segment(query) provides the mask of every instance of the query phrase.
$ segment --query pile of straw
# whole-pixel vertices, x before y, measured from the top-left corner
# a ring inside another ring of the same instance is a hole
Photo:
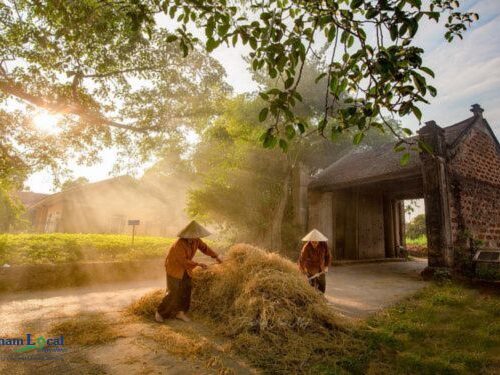
[[[255,365],[271,372],[300,371],[310,367],[321,353],[329,352],[333,348],[339,332],[336,322],[336,316],[327,305],[325,298],[308,284],[306,278],[299,272],[297,265],[275,253],[270,253],[246,244],[237,244],[230,249],[224,262],[220,265],[195,273],[193,293],[193,310],[214,322],[218,332],[233,339],[234,349],[243,354]]]
[[[194,273],[193,286],[192,312],[199,318],[206,318],[216,332],[231,339],[231,348],[248,359],[253,365],[259,367],[269,373],[302,373],[311,371],[318,362],[325,362],[325,357],[340,354],[338,344],[343,334],[337,324],[336,316],[328,306],[325,298],[307,283],[306,279],[298,270],[297,265],[275,253],[270,253],[250,245],[239,244],[232,247],[227,254],[222,264],[212,266],[205,270],[198,270]],[[159,302],[161,293],[148,295],[131,307],[130,311],[140,315],[154,314],[154,305]]]

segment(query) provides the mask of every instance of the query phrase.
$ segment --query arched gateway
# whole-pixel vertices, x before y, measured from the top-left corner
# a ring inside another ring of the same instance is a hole
[[[396,257],[398,246],[404,245],[404,216],[402,200],[424,198],[425,207],[430,267],[453,267],[464,252],[468,257],[475,246],[492,249],[500,249],[500,145],[487,121],[483,116],[483,109],[475,103],[471,109],[473,116],[456,124],[441,129],[434,121],[427,122],[418,132],[418,136],[433,148],[434,153],[412,153],[409,163],[402,167],[399,153],[394,152],[394,142],[366,151],[353,151],[337,161],[317,176],[305,182],[303,173],[299,174],[295,204],[301,224],[306,228],[317,228],[330,238],[330,245],[334,250],[334,259],[363,259]]]

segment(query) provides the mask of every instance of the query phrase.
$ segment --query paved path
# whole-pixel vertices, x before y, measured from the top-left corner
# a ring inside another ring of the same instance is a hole
[[[87,312],[111,312],[121,310],[132,301],[152,290],[165,287],[165,279],[140,282],[108,284],[100,286],[95,286],[32,292],[21,292],[6,294],[0,294],[0,334],[17,329],[25,322],[40,322]],[[362,264],[333,267],[327,277],[327,298],[335,310],[348,317],[362,318],[383,308],[413,293],[425,285],[418,275],[427,263],[423,261]]]
[[[420,272],[427,266],[427,260],[418,259],[413,261],[355,264],[331,268],[327,276],[327,286],[326,295],[328,300],[336,311],[345,316],[355,318],[363,318],[397,302],[424,287],[425,283],[420,276]]]

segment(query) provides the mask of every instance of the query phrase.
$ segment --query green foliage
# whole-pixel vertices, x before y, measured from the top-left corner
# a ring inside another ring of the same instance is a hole
[[[195,218],[225,226],[223,232],[233,237],[236,231],[239,239],[261,243],[267,235],[270,219],[281,194],[281,186],[289,169],[286,156],[275,150],[267,150],[260,147],[258,139],[263,128],[259,123],[255,114],[259,109],[259,101],[248,101],[244,96],[225,102],[223,114],[204,133],[200,144],[192,157],[195,169],[201,180],[200,187],[192,190],[189,195],[188,213]]]
[[[22,218],[24,208],[15,195],[16,191],[20,190],[27,173],[27,166],[20,158],[16,156],[11,145],[5,145],[0,140],[0,233],[5,232],[16,227],[25,224]],[[0,138],[1,136],[2,122],[8,118],[3,117],[0,109]]]
[[[13,152],[32,170],[47,166],[60,173],[65,160],[70,156],[90,164],[98,159],[98,151],[112,145],[122,147],[123,157],[143,161],[186,139],[182,126],[195,127],[217,113],[220,100],[229,92],[222,67],[199,49],[201,43],[210,52],[222,45],[245,45],[251,48],[248,61],[251,69],[275,81],[260,93],[267,109],[258,111],[261,120],[272,119],[267,125],[269,130],[261,140],[265,146],[290,150],[289,140],[315,124],[319,133],[328,137],[351,130],[357,141],[372,127],[392,126],[379,115],[385,111],[403,116],[412,113],[419,121],[422,113],[418,107],[436,94],[436,89],[426,81],[435,74],[422,62],[423,50],[414,44],[420,25],[426,18],[437,22],[446,17],[446,40],[461,37],[467,26],[479,17],[476,13],[456,11],[459,2],[450,0],[414,1],[403,0],[391,1],[342,0],[323,2],[291,0],[242,1],[194,0],[157,1],[147,0],[102,1],[84,0],[69,2],[54,0],[35,2],[24,0],[6,0],[0,3],[0,54],[3,58],[0,67],[0,135],[5,144],[17,146]],[[316,117],[305,122],[301,115],[301,103],[308,91],[302,90],[301,82],[307,75],[303,68],[313,56],[322,56],[318,64],[321,68],[314,80],[318,85],[315,92],[324,92],[324,104]],[[59,135],[43,134],[32,126],[33,106],[62,116]],[[161,13],[170,18],[169,30],[158,22]],[[192,26],[204,30],[204,41],[190,31]],[[17,100],[16,106],[6,106],[7,100]],[[327,41],[326,47],[318,51],[324,37]],[[378,35],[373,43],[368,35]]]
[[[23,224],[22,215],[24,211],[23,207],[17,199],[13,195],[12,191],[10,190],[3,189],[0,182],[0,233],[10,231],[8,230],[14,229],[16,225],[18,226]]]
[[[406,224],[406,234],[407,238],[413,239],[417,239],[426,236],[426,229],[425,214],[420,214],[416,216],[415,216],[411,222]]]
[[[0,265],[6,264],[35,264],[108,261],[121,261],[152,258],[164,256],[168,248],[175,239],[169,238],[139,236],[135,237],[134,246],[131,245],[131,236],[125,235],[85,234],[61,234],[0,234]]]
[[[224,81],[224,71],[218,62],[188,42],[191,52],[188,59],[183,58],[183,52],[171,43],[172,35],[164,28],[156,24],[157,2],[128,0],[121,2],[85,0],[69,2],[56,0],[37,2],[22,0],[7,0],[0,2],[0,110],[0,163],[12,166],[15,157],[32,172],[48,166],[57,176],[63,173],[65,164],[70,158],[87,165],[98,161],[100,150],[114,146],[120,150],[120,167],[124,168],[125,161],[141,162],[168,148],[185,142],[185,128],[193,128],[217,112],[216,103],[231,90]],[[47,133],[35,127],[31,118],[39,111],[60,115],[57,134]]]
[[[253,71],[260,72],[276,82],[273,86],[265,88],[259,95],[266,101],[266,110],[260,111],[262,122],[269,116],[273,118],[266,136],[261,139],[265,147],[279,146],[286,151],[287,137],[283,136],[286,126],[306,127],[312,123],[304,123],[295,111],[295,106],[303,100],[299,86],[306,61],[317,53],[318,41],[326,37],[328,56],[323,59],[323,67],[317,76],[316,82],[325,82],[324,103],[318,130],[322,135],[328,127],[331,132],[343,132],[347,129],[363,130],[383,125],[372,119],[385,111],[402,116],[413,114],[420,122],[422,114],[418,106],[429,101],[425,97],[436,95],[436,89],[427,82],[427,77],[434,77],[434,73],[423,62],[423,49],[414,44],[421,23],[426,19],[438,21],[443,17],[447,17],[445,38],[450,42],[457,36],[461,38],[468,25],[479,17],[473,12],[457,12],[458,2],[450,0],[433,0],[428,2],[401,0],[389,2],[384,0],[372,1],[360,0],[316,1],[274,0],[245,2],[237,1],[204,1],[176,0],[163,3],[163,10],[178,26],[176,31],[181,44],[188,44],[199,38],[187,37],[185,31],[189,24],[201,25],[206,35],[206,49],[211,51],[223,44],[240,44],[249,46],[251,50],[248,61]],[[355,93],[355,98],[343,98],[345,93]],[[376,35],[374,42],[367,35]]]
[[[188,202],[188,213],[194,218],[220,225],[222,230],[230,239],[249,242],[277,249],[290,248],[295,250],[300,233],[294,221],[293,208],[290,196],[293,188],[292,175],[295,167],[303,166],[306,173],[314,173],[327,167],[354,147],[348,134],[340,135],[334,143],[315,134],[291,141],[287,144],[288,152],[283,154],[279,149],[262,148],[258,141],[263,131],[268,137],[267,142],[276,142],[277,138],[272,133],[266,132],[267,122],[260,122],[258,118],[262,103],[262,99],[240,96],[221,104],[221,115],[210,124],[203,133],[201,141],[191,157],[195,176],[199,179],[198,186],[190,192]],[[377,130],[372,130],[364,143],[365,147],[394,139],[392,137]],[[314,106],[302,108],[304,116],[313,117],[315,112]],[[314,104],[314,98],[310,97],[310,103]],[[315,69],[313,65],[305,69]],[[282,246],[282,239],[286,246]]]
[[[427,246],[427,239],[426,235],[421,235],[415,238],[406,238],[406,243],[410,245]]]

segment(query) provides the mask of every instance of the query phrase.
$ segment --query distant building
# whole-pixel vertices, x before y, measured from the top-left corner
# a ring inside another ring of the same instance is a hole
[[[32,224],[34,231],[41,233],[61,232],[66,233],[131,233],[131,227],[127,225],[128,220],[140,220],[140,225],[136,227],[136,234],[143,235],[173,236],[181,225],[187,221],[187,216],[182,212],[183,203],[160,194],[151,187],[128,176],[122,176],[93,183],[82,185],[50,195],[23,192],[19,194],[21,201],[26,205],[28,217]]]

